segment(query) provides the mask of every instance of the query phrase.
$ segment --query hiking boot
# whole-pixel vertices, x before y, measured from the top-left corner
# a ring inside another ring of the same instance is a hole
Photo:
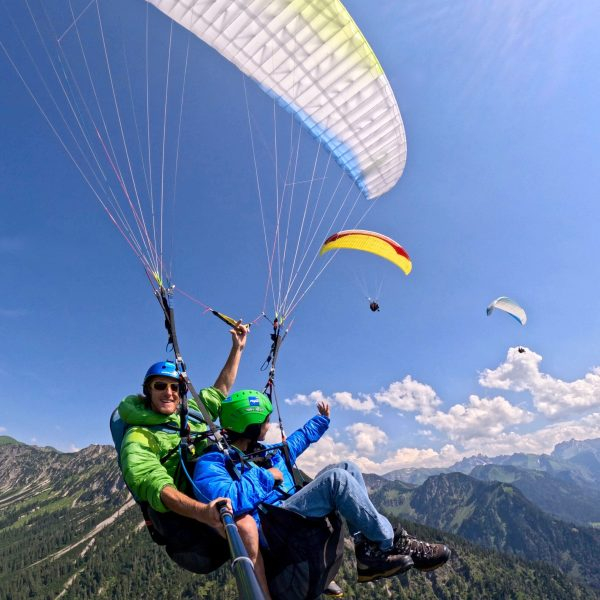
[[[426,571],[433,570],[445,564],[452,554],[446,545],[426,542],[419,540],[413,536],[408,534],[405,530],[400,528],[396,532],[394,538],[394,550],[402,555],[409,556],[412,558],[415,568],[422,571]]]
[[[397,553],[396,549],[384,550],[379,549],[378,544],[365,540],[355,543],[355,551],[357,564],[358,580],[359,583],[374,581],[379,579],[393,576],[405,572],[413,566],[413,561],[410,555]]]

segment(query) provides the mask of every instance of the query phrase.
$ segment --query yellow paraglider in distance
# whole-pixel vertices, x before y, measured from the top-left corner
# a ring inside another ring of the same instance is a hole
[[[380,233],[363,230],[346,230],[334,234],[325,241],[320,251],[320,256],[333,249],[353,249],[372,253],[385,259],[391,262],[398,267],[407,275],[412,271],[412,262],[407,252],[396,242],[390,238]]]

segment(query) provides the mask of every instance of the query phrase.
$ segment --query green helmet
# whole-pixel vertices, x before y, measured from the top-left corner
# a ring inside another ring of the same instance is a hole
[[[254,390],[240,390],[227,397],[222,403],[220,411],[220,423],[222,428],[239,433],[243,433],[249,425],[258,424],[262,424],[272,412],[272,405],[270,400],[264,393]]]

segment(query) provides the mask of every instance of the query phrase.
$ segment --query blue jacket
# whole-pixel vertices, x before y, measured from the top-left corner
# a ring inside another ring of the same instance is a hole
[[[256,508],[261,503],[277,505],[295,492],[293,477],[286,465],[282,449],[275,444],[260,444],[266,450],[261,456],[265,455],[272,460],[272,466],[280,470],[284,478],[284,482],[275,488],[275,478],[267,469],[250,462],[240,463],[239,457],[242,453],[233,449],[230,455],[225,455],[216,448],[210,449],[197,461],[194,473],[194,492],[198,500],[207,502],[219,497],[227,497],[231,499],[234,515],[251,513],[259,525],[259,518]],[[287,439],[290,456],[292,464],[313,443],[319,440],[328,428],[330,421],[328,417],[317,415],[311,419],[301,428],[292,433]],[[232,462],[235,464],[240,475],[239,479],[233,476]]]

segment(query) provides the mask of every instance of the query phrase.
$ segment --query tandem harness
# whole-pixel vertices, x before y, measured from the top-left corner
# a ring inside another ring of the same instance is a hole
[[[161,432],[180,436],[181,431],[179,426],[168,423],[152,425],[132,425],[125,423],[120,416],[117,408],[113,412],[110,419],[110,429],[114,445],[117,452],[117,460],[120,471],[122,470],[121,457],[121,446],[127,431],[132,427],[138,427],[153,432]],[[171,459],[173,455],[179,452],[181,457],[175,479],[176,483],[182,480],[181,467],[187,472],[190,468],[182,463],[184,461],[190,464],[193,459],[191,452],[194,442],[208,438],[211,434],[210,430],[190,434],[189,429],[183,445],[181,440],[159,460],[162,466]],[[149,516],[149,504],[136,497],[128,486],[129,491],[140,508],[143,515],[145,524],[153,541],[160,545],[165,545],[168,540],[156,530]],[[188,419],[194,422],[205,422],[200,412],[188,408]],[[181,449],[185,445],[185,456]]]

